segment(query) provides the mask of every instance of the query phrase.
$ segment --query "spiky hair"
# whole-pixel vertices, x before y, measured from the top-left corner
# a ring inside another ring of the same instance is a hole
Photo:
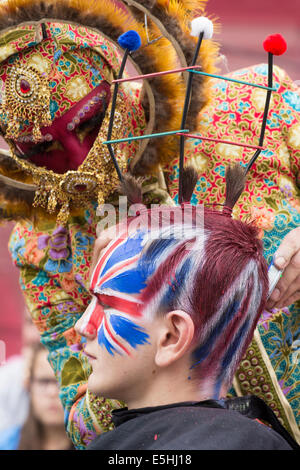
[[[203,209],[203,223],[195,222],[195,207],[191,206],[192,216],[188,224],[165,224],[160,238],[147,244],[140,259],[138,269],[148,271],[150,275],[147,281],[147,286],[142,295],[146,315],[161,314],[174,310],[182,310],[191,315],[195,325],[195,331],[192,367],[196,369],[198,377],[208,377],[217,389],[223,384],[230,384],[237,366],[252,338],[258,320],[264,308],[268,290],[267,266],[262,253],[262,243],[257,237],[257,228],[207,208]],[[181,207],[170,211],[182,211]]]

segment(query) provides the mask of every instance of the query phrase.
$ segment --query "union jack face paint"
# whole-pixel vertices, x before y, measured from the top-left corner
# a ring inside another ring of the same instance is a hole
[[[142,345],[148,342],[149,337],[145,330],[137,322],[142,316],[142,303],[139,296],[146,285],[146,275],[138,268],[139,261],[144,244],[145,232],[138,231],[132,238],[121,238],[111,241],[100,258],[92,274],[90,290],[93,294],[93,298],[85,313],[81,328],[81,332],[89,334],[97,334],[98,342],[100,346],[105,348],[112,356],[116,353],[130,355],[130,347],[135,349],[138,345]]]
[[[255,237],[257,232],[254,227],[207,210],[205,214],[203,230],[194,227],[193,220],[185,225],[171,220],[163,224],[162,233],[150,233],[149,227],[142,226],[131,235],[112,240],[104,250],[92,274],[91,285],[93,300],[87,310],[81,323],[84,332],[97,336],[99,345],[112,354],[130,355],[139,346],[149,344],[152,321],[157,317],[159,321],[168,312],[179,310],[186,312],[191,316],[195,326],[195,341],[191,362],[193,373],[200,375],[209,371],[217,393],[223,382],[230,382],[244,347],[250,340],[265,302],[268,287],[265,261],[263,257],[261,241]]]

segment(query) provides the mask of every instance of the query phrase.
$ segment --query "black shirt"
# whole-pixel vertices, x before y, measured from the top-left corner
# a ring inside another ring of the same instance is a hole
[[[131,410],[125,408],[113,411],[113,420],[115,429],[99,436],[88,446],[88,450],[291,450],[292,448],[284,437],[269,427],[245,416],[239,412],[225,406],[224,402],[209,400],[205,402],[193,402],[179,403],[163,406]]]

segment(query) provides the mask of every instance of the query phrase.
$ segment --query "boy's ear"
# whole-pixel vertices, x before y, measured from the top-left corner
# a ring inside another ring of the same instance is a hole
[[[194,336],[195,328],[194,323],[189,314],[181,310],[176,310],[168,313],[164,318],[163,326],[160,329],[157,344],[157,349],[155,359],[156,365],[159,367],[165,367],[170,365],[184,356],[188,351],[191,346]]]

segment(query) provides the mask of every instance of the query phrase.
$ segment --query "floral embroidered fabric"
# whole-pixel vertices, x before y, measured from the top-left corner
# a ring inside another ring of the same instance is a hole
[[[34,228],[30,223],[17,223],[10,240],[10,248],[14,262],[20,269],[20,282],[33,317],[42,334],[42,340],[49,350],[49,359],[61,384],[61,398],[65,409],[67,429],[77,449],[84,448],[99,433],[111,429],[110,409],[120,405],[116,402],[97,398],[86,392],[86,383],[90,371],[88,362],[81,352],[82,342],[72,328],[89,303],[88,277],[93,245],[96,235],[95,205],[91,204],[84,211],[81,217],[71,218],[66,229],[56,228],[45,222]],[[266,259],[270,263],[277,248],[287,233],[300,224],[300,193],[297,183],[300,160],[300,95],[282,70],[275,68],[275,83],[278,93],[274,93],[268,121],[264,151],[251,171],[246,190],[242,195],[233,216],[245,219],[256,218],[263,240]],[[270,405],[286,427],[298,438],[300,385],[299,380],[299,314],[300,302],[288,308],[264,313],[259,323],[256,336],[239,368],[232,393],[246,394],[253,393],[265,399]],[[204,136],[240,140],[254,145],[259,135],[261,115],[263,111],[265,92],[240,85],[236,87],[221,81],[214,83],[211,104],[201,112],[201,130]],[[246,166],[252,155],[250,151],[228,145],[189,140],[187,158],[200,172],[199,182],[192,202],[204,202],[208,204],[222,204],[224,200],[224,188],[225,168],[230,161],[237,161]],[[234,73],[235,77],[265,85],[267,67],[262,65]],[[171,198],[176,200],[178,188],[178,158],[164,169]],[[163,192],[154,190],[145,195],[148,204],[166,201],[167,195],[162,196]]]

